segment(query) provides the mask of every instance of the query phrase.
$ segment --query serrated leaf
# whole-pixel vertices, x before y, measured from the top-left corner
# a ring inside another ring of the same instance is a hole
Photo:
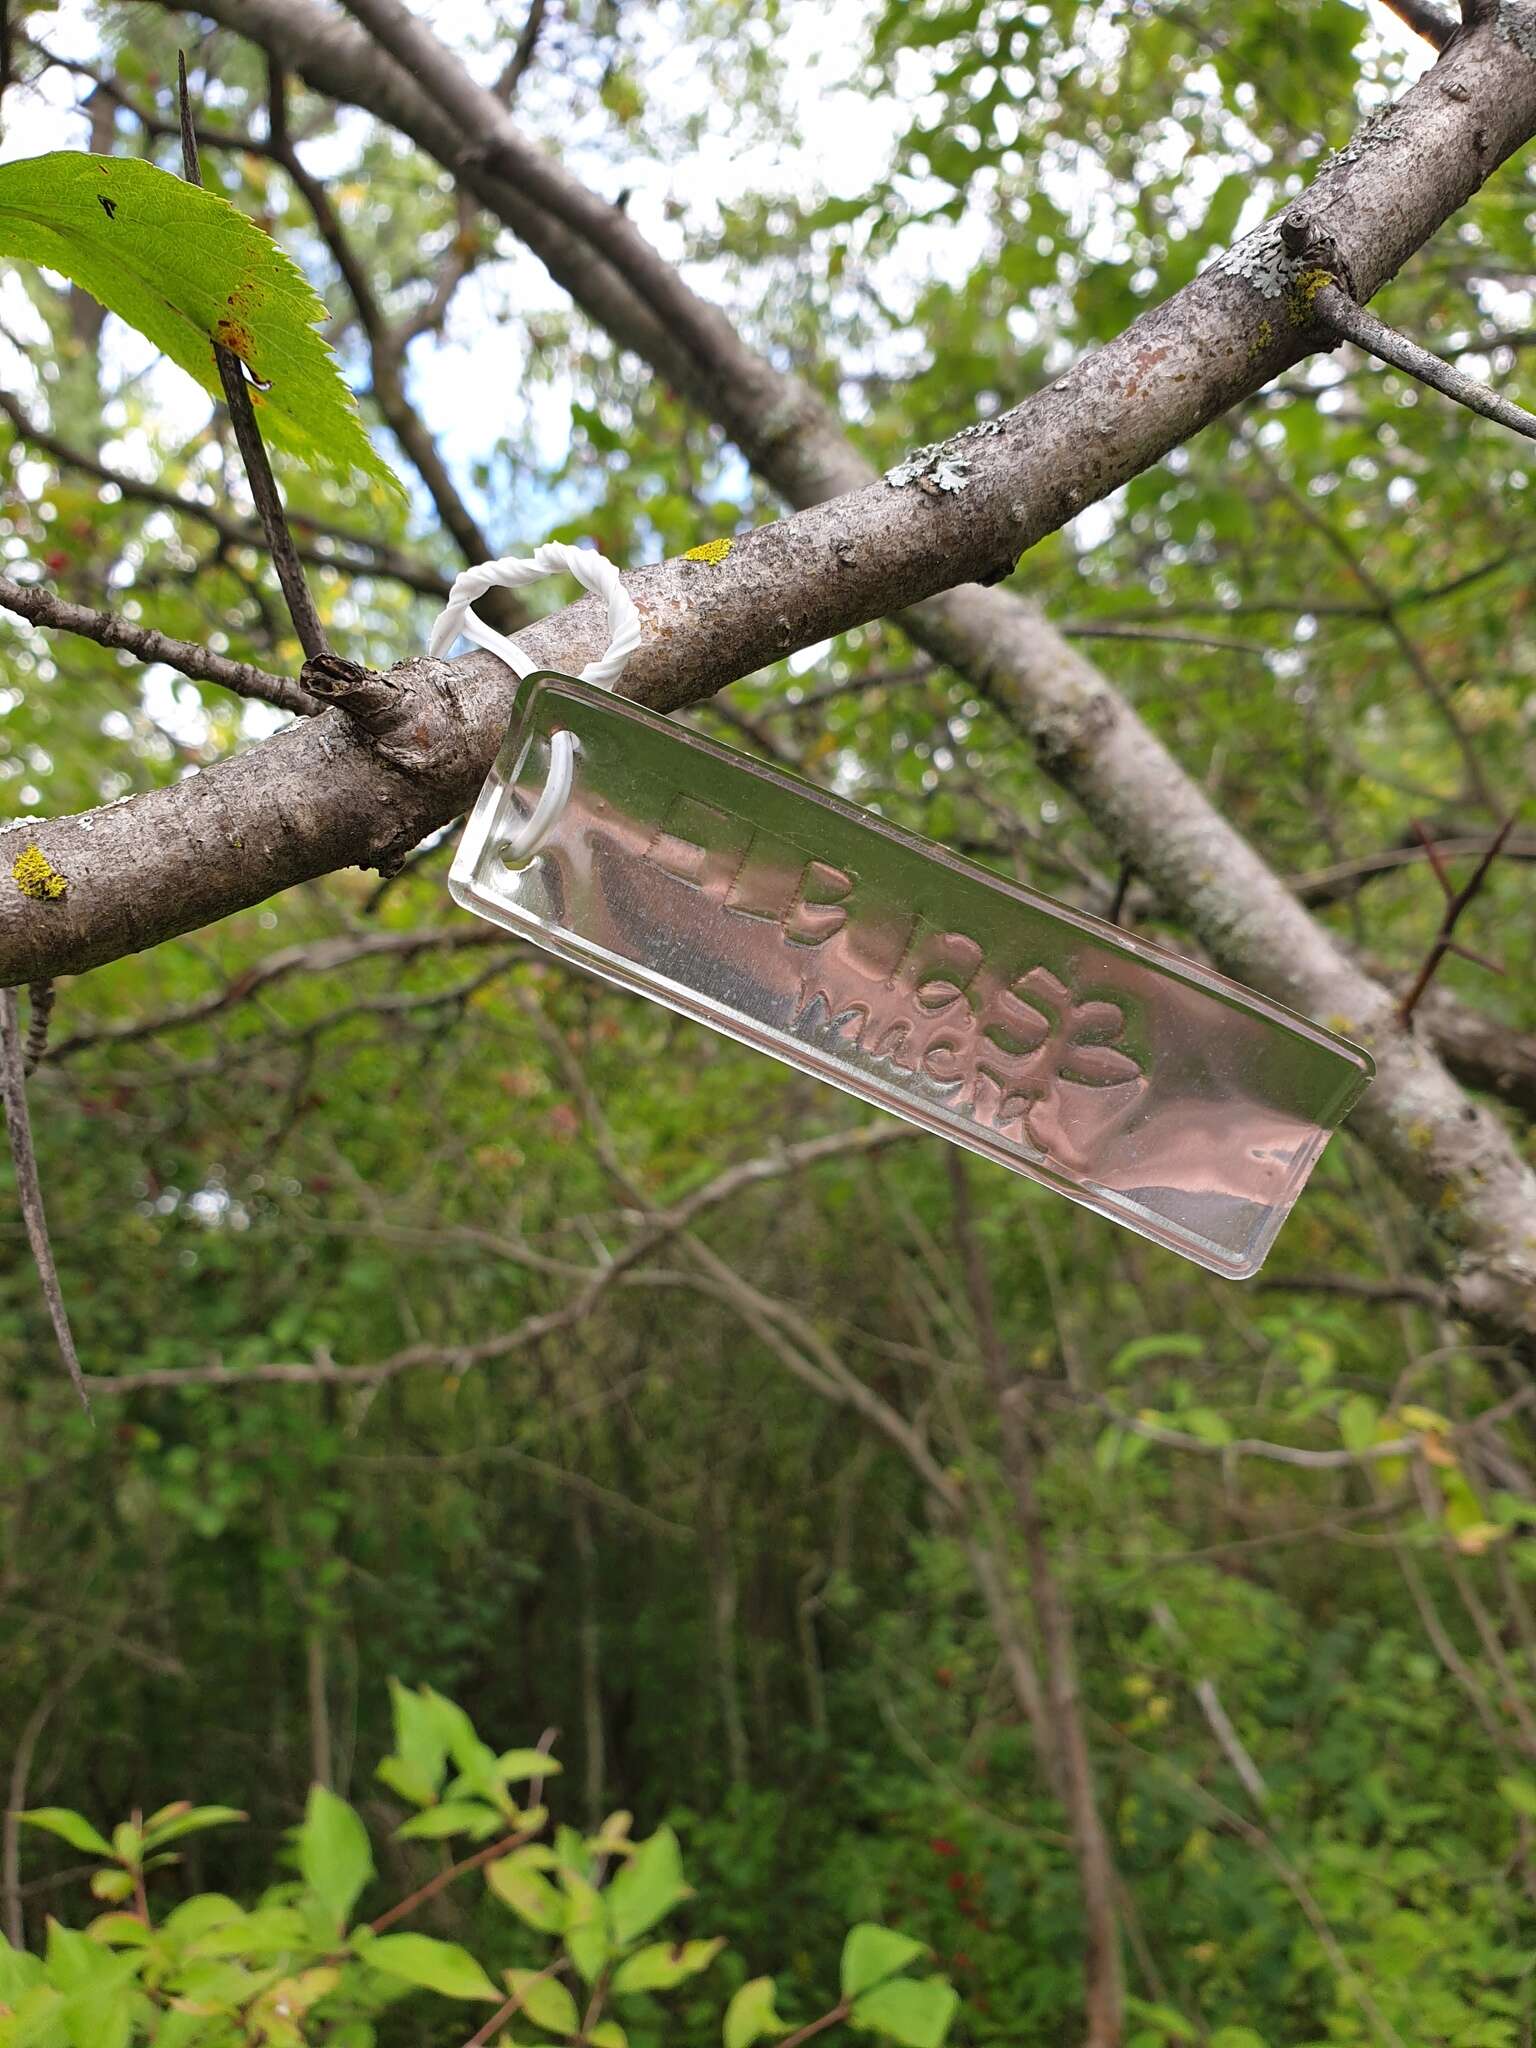
[[[501,1995],[476,1959],[460,1946],[413,1932],[381,1936],[369,1945],[365,1956],[368,1966],[418,1987],[433,1990],[443,1996],[477,2002],[501,2003]]]
[[[946,1979],[935,1977],[918,1980],[897,1978],[877,1986],[855,2002],[849,2021],[856,2030],[874,2033],[901,2044],[901,2048],[941,2048],[958,2005],[958,1996]]]
[[[730,2001],[723,2022],[723,2048],[749,2048],[760,2040],[785,2034],[790,2029],[776,2014],[774,1979],[765,1976],[750,1980],[739,1989]]]
[[[611,1986],[616,1995],[669,1989],[708,1968],[725,1944],[723,1936],[711,1939],[697,1939],[676,1944],[660,1943],[647,1946],[625,1959],[614,1973]]]
[[[48,1807],[19,1812],[16,1817],[21,1821],[55,1835],[73,1847],[85,1853],[110,1858],[113,1852],[109,1843],[83,1816],[71,1810],[59,1807]]]
[[[141,159],[61,151],[0,166],[0,255],[36,262],[62,274],[132,326],[216,397],[221,393],[212,344],[217,340],[243,361],[255,381],[251,395],[263,436],[306,462],[344,478],[357,471],[404,495],[398,479],[372,448],[327,342],[316,329],[328,311],[294,263],[272,239],[218,194],[196,187]]]
[[[503,1973],[508,1991],[521,1999],[520,2010],[537,2025],[557,2034],[572,2035],[580,2029],[580,2016],[574,1999],[568,1988],[549,1976],[527,1969],[508,1969]]]
[[[925,1945],[908,1936],[873,1923],[861,1923],[850,1930],[843,1947],[840,1969],[840,1985],[844,1999],[853,1999],[877,1984],[895,1975],[925,1953]]]
[[[316,1785],[311,1788],[304,1821],[298,1834],[299,1868],[304,1881],[332,1915],[336,1926],[344,1925],[358,1897],[375,1872],[367,1831],[351,1806],[324,1787]]]

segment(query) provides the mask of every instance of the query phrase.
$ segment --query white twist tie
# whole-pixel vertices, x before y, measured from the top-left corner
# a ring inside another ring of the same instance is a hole
[[[607,603],[610,642],[604,655],[582,668],[579,679],[599,687],[613,688],[643,637],[637,608],[623,586],[619,571],[597,549],[552,542],[539,546],[529,558],[509,556],[465,570],[453,582],[447,603],[434,623],[428,645],[429,654],[440,659],[461,635],[475,646],[494,653],[523,678],[535,673],[539,666],[516,643],[483,622],[471,607],[491,588],[519,589],[557,573],[566,572]]]
[[[491,588],[518,589],[563,571],[606,601],[610,638],[606,653],[580,670],[580,681],[611,690],[643,637],[639,613],[622,583],[619,571],[597,549],[552,542],[539,546],[528,559],[510,556],[469,568],[454,579],[447,604],[434,622],[428,645],[429,655],[440,659],[460,636],[497,656],[523,679],[537,672],[539,665],[514,642],[485,623],[471,607]],[[576,747],[571,732],[558,728],[551,733],[549,769],[544,788],[532,812],[500,848],[502,858],[514,867],[530,860],[548,838],[568,802],[574,781]]]

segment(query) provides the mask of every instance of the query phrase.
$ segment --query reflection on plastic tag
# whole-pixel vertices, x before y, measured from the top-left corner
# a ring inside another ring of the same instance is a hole
[[[1240,985],[984,870],[808,784],[611,694],[551,673],[522,683],[507,740],[477,804],[454,862],[449,886],[461,905],[585,968],[1042,1183],[1219,1273],[1242,1278],[1256,1271],[1332,1131],[1369,1083],[1368,1054]],[[569,796],[527,830],[549,778],[553,742],[557,769],[571,769]]]

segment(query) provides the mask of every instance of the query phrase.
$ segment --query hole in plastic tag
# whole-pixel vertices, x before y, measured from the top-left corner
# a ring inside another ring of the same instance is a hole
[[[1236,983],[982,869],[808,784],[602,690],[546,672],[522,683],[507,740],[481,794],[453,864],[449,885],[458,903],[582,967],[1019,1172],[1224,1276],[1256,1272],[1331,1133],[1368,1084],[1374,1067],[1366,1052]],[[553,759],[571,783],[565,802],[541,809]]]

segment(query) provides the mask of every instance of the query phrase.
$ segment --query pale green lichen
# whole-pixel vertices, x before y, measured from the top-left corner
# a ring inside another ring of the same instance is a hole
[[[64,898],[68,885],[66,877],[55,869],[40,847],[31,844],[17,855],[12,865],[12,875],[18,889],[27,898],[40,901],[54,901]]]
[[[732,539],[721,537],[712,539],[686,551],[682,557],[683,560],[702,562],[712,566],[722,563],[733,549]]]

